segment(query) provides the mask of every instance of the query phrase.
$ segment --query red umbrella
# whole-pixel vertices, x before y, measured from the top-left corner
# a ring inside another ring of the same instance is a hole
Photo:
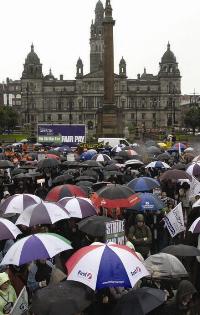
[[[93,194],[91,198],[92,202],[98,207],[103,206],[101,207],[110,208],[128,208],[140,202],[140,198],[135,194],[133,190],[126,186],[121,185],[117,184],[112,184],[111,185],[107,185],[107,186],[102,188]]]
[[[180,179],[187,179],[191,180],[192,178],[191,176],[184,171],[182,170],[172,169],[174,170],[168,170],[161,175],[159,179],[160,179],[161,183],[163,181],[173,180],[176,181]]]
[[[73,196],[80,197],[87,197],[86,192],[79,187],[75,185],[65,184],[67,185],[63,185],[57,186],[51,189],[49,193],[47,195],[45,200],[47,201],[56,202],[65,197],[69,197]]]
[[[54,154],[46,154],[46,158],[52,158],[50,159],[60,160],[60,157]]]

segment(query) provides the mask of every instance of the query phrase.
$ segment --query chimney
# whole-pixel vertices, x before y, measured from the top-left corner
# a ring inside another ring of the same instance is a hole
[[[60,81],[63,81],[63,74],[60,74]]]

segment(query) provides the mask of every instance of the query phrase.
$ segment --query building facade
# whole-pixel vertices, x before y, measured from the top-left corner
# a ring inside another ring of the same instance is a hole
[[[90,72],[85,74],[82,60],[79,58],[76,65],[76,75],[74,80],[65,80],[61,74],[58,79],[53,76],[51,69],[47,75],[43,75],[42,65],[32,43],[31,50],[25,59],[24,68],[21,79],[16,81],[9,79],[2,85],[4,104],[15,106],[16,110],[20,113],[20,120],[19,124],[22,126],[29,126],[36,130],[38,123],[47,123],[86,124],[89,135],[95,135],[97,127],[97,115],[98,109],[102,107],[104,94],[104,72],[103,68],[104,60],[104,32],[103,23],[105,12],[102,2],[99,0],[96,5],[95,12],[95,20],[92,22],[90,32]],[[127,78],[127,66],[124,57],[120,60],[118,74],[114,74],[114,84],[115,106],[122,110],[122,123],[120,133],[122,134],[129,129],[140,128],[144,129],[173,127],[179,125],[180,109],[181,83],[181,77],[176,58],[168,43],[166,51],[162,57],[159,66],[159,72],[155,75],[147,73],[146,69],[134,79]]]

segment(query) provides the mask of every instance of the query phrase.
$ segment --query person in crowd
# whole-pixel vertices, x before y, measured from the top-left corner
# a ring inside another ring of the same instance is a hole
[[[150,254],[150,250],[152,242],[152,234],[150,229],[145,223],[143,214],[137,214],[135,221],[137,223],[129,228],[128,236],[128,240],[132,242],[135,247],[135,250],[138,252],[146,259],[149,254]]]
[[[0,274],[0,315],[6,314],[10,314],[10,313],[15,302],[17,298],[14,288],[11,286],[9,277],[7,273],[5,272],[1,273]]]
[[[8,192],[7,190],[3,192],[3,198],[1,200],[1,205],[10,195],[9,190]]]

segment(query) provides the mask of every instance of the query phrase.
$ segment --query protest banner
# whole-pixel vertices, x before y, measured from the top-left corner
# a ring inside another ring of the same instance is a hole
[[[10,315],[20,315],[24,314],[24,312],[28,310],[28,296],[27,291],[25,286],[20,293],[20,294],[17,299],[13,307],[11,313],[10,311]]]
[[[113,242],[120,245],[124,245],[125,243],[125,222],[121,220],[116,220],[114,221],[106,222],[106,241],[109,242]]]
[[[180,203],[166,215],[164,219],[165,223],[165,225],[167,228],[172,238],[178,234],[184,231],[185,231],[184,219],[183,217],[182,204]]]

